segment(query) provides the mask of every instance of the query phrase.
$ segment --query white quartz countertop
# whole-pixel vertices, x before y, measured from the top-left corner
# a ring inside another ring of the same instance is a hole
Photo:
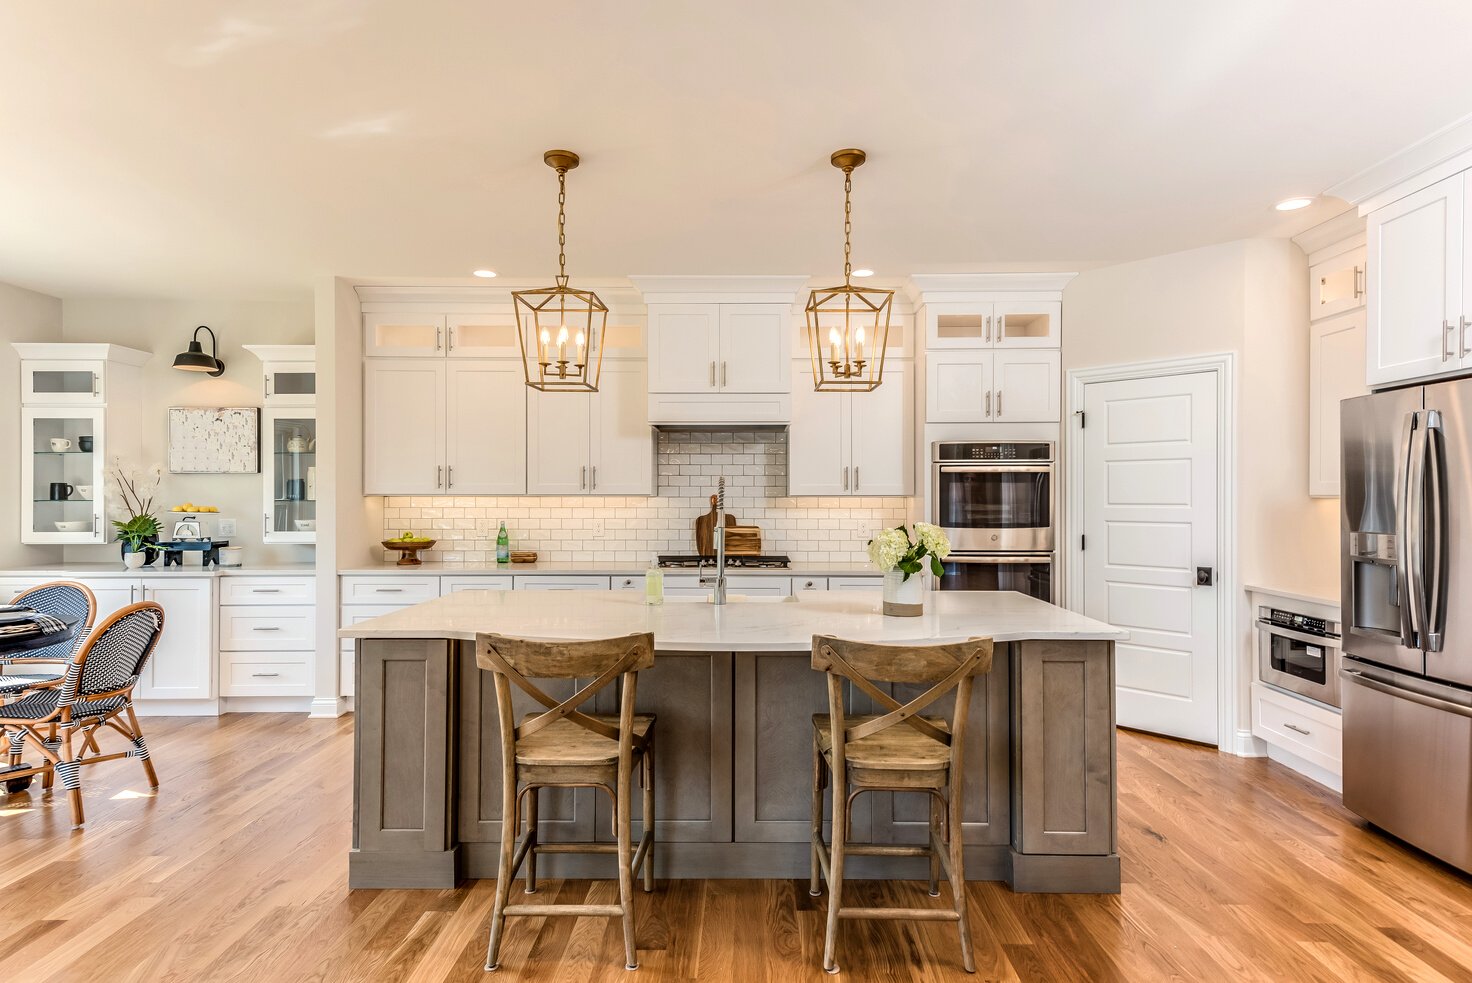
[[[498,564],[494,562],[463,562],[459,563],[425,562],[418,566],[397,566],[393,561],[339,569],[339,575],[406,575],[443,576],[500,574],[505,575],[558,575],[643,576],[649,567],[646,562],[616,561],[540,561],[533,563]],[[867,564],[808,564],[793,564],[787,568],[741,568],[727,566],[727,576],[757,576],[802,577],[857,576],[880,578],[883,574]],[[698,574],[697,568],[663,567],[662,571],[668,577]]]
[[[1300,602],[1323,606],[1338,611],[1340,607],[1340,597],[1328,597],[1296,592],[1292,592],[1264,586],[1244,585],[1244,589],[1248,592],[1265,595],[1293,602]]]
[[[733,598],[723,607],[702,598],[667,598],[661,606],[647,606],[641,594],[625,592],[547,592],[465,591],[431,600],[340,630],[342,639],[443,638],[473,640],[478,632],[494,632],[540,640],[581,640],[652,631],[659,650],[680,652],[789,651],[809,650],[813,634],[830,634],[849,639],[882,643],[943,643],[988,636],[1000,642],[1030,639],[1125,640],[1128,632],[1016,592],[939,592],[926,595],[926,615],[916,618],[885,617],[881,613],[881,591],[876,591],[819,591],[778,599]]]
[[[312,576],[316,570],[312,563],[264,563],[246,566],[221,568],[192,565],[164,567],[161,560],[154,564],[136,569],[128,569],[120,562],[65,562],[57,564],[25,566],[0,569],[0,577],[23,578],[46,577],[78,579],[123,578],[261,576],[279,575]]]

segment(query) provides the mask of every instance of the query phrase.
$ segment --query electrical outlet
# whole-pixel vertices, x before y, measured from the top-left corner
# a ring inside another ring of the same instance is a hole
[[[219,532],[222,537],[229,537],[237,534],[237,523],[235,519],[231,518],[222,518],[219,522]]]
[[[590,533],[592,539],[603,539],[605,535],[605,526],[603,518],[599,517],[591,519],[591,528]]]

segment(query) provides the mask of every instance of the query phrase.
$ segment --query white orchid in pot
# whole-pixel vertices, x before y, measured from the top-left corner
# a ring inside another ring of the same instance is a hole
[[[881,530],[868,543],[868,554],[872,563],[884,573],[884,614],[894,616],[920,616],[923,612],[924,578],[920,575],[926,565],[937,578],[943,574],[942,562],[951,551],[950,541],[939,527],[931,523],[915,522],[912,528],[902,525]]]

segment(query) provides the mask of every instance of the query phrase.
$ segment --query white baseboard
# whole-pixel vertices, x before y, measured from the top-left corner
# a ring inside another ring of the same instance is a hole
[[[1266,742],[1254,735],[1249,729],[1238,729],[1230,746],[1227,750],[1234,755],[1244,757],[1262,757],[1269,755],[1269,748]]]
[[[220,699],[202,700],[148,700],[140,699],[135,701],[134,706],[139,716],[218,716],[220,712]]]
[[[221,699],[221,713],[249,713],[262,712],[285,713],[309,713],[313,701],[308,697],[278,697],[229,697]]]
[[[1268,757],[1274,762],[1289,768],[1338,793],[1342,793],[1342,776],[1311,762],[1282,748],[1270,745],[1268,749]]]
[[[317,697],[310,702],[309,716],[315,718],[335,718],[352,711],[352,699],[343,697]]]

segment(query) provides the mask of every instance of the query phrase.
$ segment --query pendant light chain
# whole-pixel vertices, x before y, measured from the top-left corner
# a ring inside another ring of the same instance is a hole
[[[566,263],[565,248],[566,237],[565,230],[566,172],[566,168],[557,168],[559,186],[558,197],[558,216],[557,220],[559,253],[558,259],[559,265],[559,274],[557,278],[559,285],[565,286],[568,280],[565,270]]]
[[[844,168],[844,272],[846,285],[851,284],[851,273],[852,269],[850,257],[851,251],[851,231],[852,227],[851,210],[852,168]]]

